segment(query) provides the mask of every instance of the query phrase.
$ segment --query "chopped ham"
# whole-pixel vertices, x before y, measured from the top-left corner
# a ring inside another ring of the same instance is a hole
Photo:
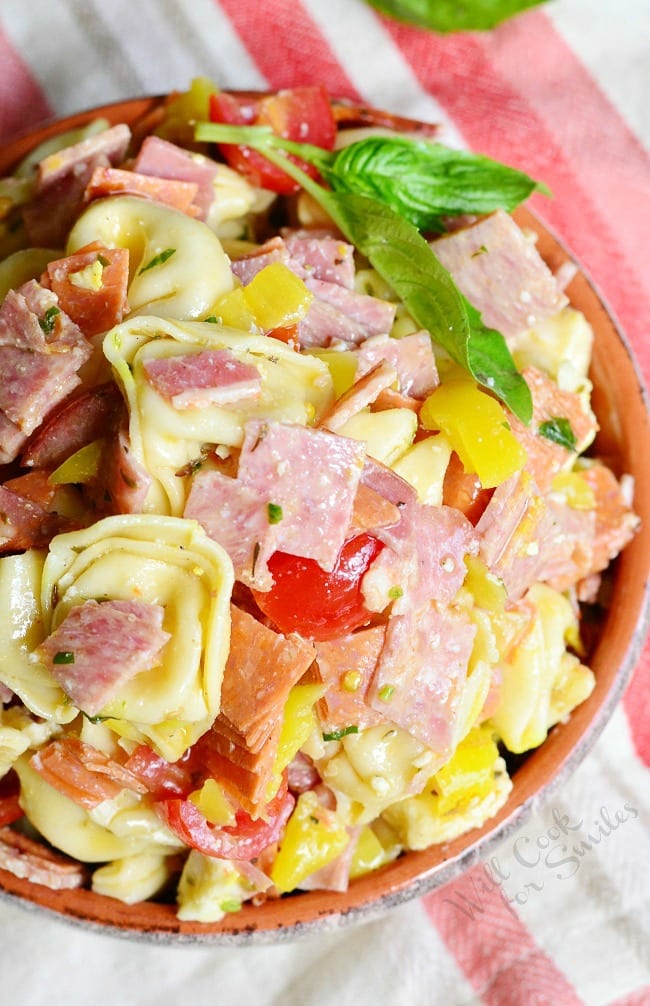
[[[431,243],[436,256],[451,274],[466,297],[481,314],[485,325],[501,332],[507,340],[556,313],[568,303],[555,278],[539,254],[534,244],[521,230],[510,215],[503,210],[498,211]]]
[[[219,349],[151,359],[144,362],[144,370],[149,383],[162,395],[170,399],[175,409],[201,408],[213,404],[226,405],[243,398],[258,397],[261,391],[261,377],[258,369],[252,364],[241,361],[229,349]]]
[[[193,217],[199,216],[202,210],[194,203],[198,190],[197,184],[193,183],[155,177],[129,170],[100,166],[94,169],[85,191],[86,201],[118,194],[135,196],[163,204]]]
[[[32,756],[30,763],[42,778],[64,795],[86,809],[93,809],[106,800],[115,799],[125,788],[141,794],[146,792],[146,786],[123,766],[98,749],[72,735],[51,741]]]
[[[338,284],[308,276],[304,282],[318,300],[331,306],[353,321],[369,337],[390,332],[395,318],[396,304],[376,297],[351,290]]]
[[[582,470],[581,475],[593,489],[596,501],[596,517],[591,568],[590,573],[597,573],[605,569],[634,536],[638,531],[640,522],[638,517],[631,509],[625,492],[613,473],[605,466],[598,462]]]
[[[18,877],[54,890],[68,890],[83,887],[87,878],[87,869],[78,862],[51,850],[45,845],[7,827],[1,827],[0,832],[0,868],[9,872]]]
[[[333,344],[344,344],[348,346],[353,346],[362,342],[371,335],[364,326],[347,315],[335,306],[315,297],[310,304],[305,316],[298,324],[297,328],[299,345],[304,348],[327,347]]]
[[[357,533],[361,531],[369,531],[381,527],[386,527],[397,523],[400,518],[400,511],[396,506],[375,490],[360,482],[355,495],[351,523],[351,531]]]
[[[334,433],[341,429],[349,419],[374,402],[380,393],[390,387],[396,381],[397,373],[391,364],[385,360],[381,360],[356,380],[350,388],[339,397],[332,407],[323,417],[320,424],[322,428]]]
[[[222,683],[221,714],[236,731],[243,736],[250,751],[257,753],[268,738],[281,716],[290,690],[300,679],[314,660],[315,652],[314,645],[296,635],[285,636],[259,623],[249,614],[231,606],[231,643]]]
[[[531,367],[522,372],[531,391],[533,402],[533,416],[530,426],[526,426],[513,414],[509,418],[512,431],[527,452],[526,469],[533,477],[540,491],[544,494],[550,489],[554,476],[566,466],[576,454],[581,453],[593,440],[598,429],[598,424],[595,416],[583,397],[576,393],[561,390],[553,380],[541,371]],[[558,419],[567,421],[576,442],[574,451],[555,442],[540,432],[540,425]]]
[[[538,578],[559,592],[563,593],[590,573],[593,567],[594,542],[596,527],[596,511],[572,509],[567,503],[554,500],[552,494],[545,499],[553,524],[540,546],[542,551],[542,564],[538,571]]]
[[[66,522],[40,504],[4,486],[0,486],[0,554],[32,548],[42,548],[47,546],[54,535],[63,528]]]
[[[16,458],[27,441],[27,436],[21,429],[0,411],[0,465],[8,464]]]
[[[377,724],[386,718],[367,704],[367,692],[385,641],[386,626],[378,625],[328,641],[316,643],[316,668],[318,677],[328,688],[318,705],[319,718],[324,733],[332,732],[354,726],[360,729]]]
[[[417,494],[413,486],[390,468],[371,458],[366,458],[361,478],[361,484],[374,490],[395,506],[402,507],[406,504],[416,502]]]
[[[314,560],[328,572],[334,568],[349,528],[356,493],[365,456],[365,446],[360,442],[323,431],[291,424],[254,421],[247,424],[245,438],[241,453],[238,478],[245,487],[257,493],[265,508],[271,503],[281,508],[278,522],[270,526],[270,537],[276,549]]]
[[[69,256],[50,262],[47,267],[49,286],[57,296],[59,305],[88,337],[104,332],[122,321],[128,310],[127,294],[129,281],[129,251],[125,248],[107,249],[97,242]]]
[[[272,545],[262,548],[269,534],[269,520],[266,505],[261,505],[258,492],[218,471],[204,469],[198,471],[193,478],[184,513],[185,518],[197,520],[209,536],[224,548],[232,560],[236,579],[254,585],[259,589],[271,589],[272,579],[266,567],[266,562],[273,550]]]
[[[84,203],[85,189],[95,167],[120,164],[124,158],[130,139],[130,131],[126,125],[121,124],[48,156],[39,163],[34,199],[23,209],[23,217],[30,242],[36,246],[57,248],[64,246],[69,232]]]
[[[148,471],[132,452],[125,422],[107,442],[103,451],[100,468],[98,475],[87,487],[88,494],[95,500],[96,508],[101,512],[119,514],[143,512],[145,503],[152,481]]]
[[[478,552],[478,541],[472,525],[462,513],[445,506],[432,506],[415,502],[406,503],[401,509],[401,518],[398,524],[385,528],[379,528],[373,533],[386,545],[363,578],[362,589],[366,606],[373,611],[383,611],[392,602],[392,613],[402,614],[412,609],[418,609],[433,600],[442,605],[450,604],[465,579],[466,571],[464,556]]]
[[[0,368],[3,378],[0,388],[0,411],[26,435],[30,435],[41,423],[47,414],[80,383],[77,372],[83,363],[91,357],[92,349],[80,330],[59,307],[56,295],[32,280],[8,294],[0,310],[0,331],[5,321],[3,342],[0,346]],[[8,343],[8,328],[15,332],[14,343]],[[36,334],[36,328],[40,328],[40,336]]]
[[[398,339],[385,335],[378,335],[367,340],[358,346],[358,362],[357,376],[361,376],[382,360],[386,360],[395,368],[400,393],[418,399],[423,399],[432,392],[439,383],[437,369],[433,352],[431,338],[427,332],[422,331],[408,335]]]
[[[21,464],[26,467],[49,468],[54,469],[66,459],[84,446],[104,435],[113,428],[122,405],[122,397],[117,387],[112,381],[95,387],[64,404],[46,420],[33,436],[21,456]]]
[[[373,709],[405,730],[443,759],[450,754],[454,740],[454,728],[476,629],[465,614],[450,608],[441,611],[432,604],[418,610],[413,609],[404,614],[392,617],[388,623],[385,641],[369,691],[369,701]]]
[[[200,219],[205,220],[215,199],[215,191],[213,182],[218,170],[217,164],[208,158],[198,155],[194,155],[170,142],[150,134],[144,141],[133,165],[134,171],[146,176],[150,176],[162,179],[170,179],[196,186],[194,201],[200,212]]]
[[[553,533],[553,517],[530,475],[525,471],[512,476],[496,488],[476,527],[480,543],[479,554],[491,572],[502,580],[510,599],[516,602],[537,581],[544,561],[544,543]]]
[[[297,230],[299,231],[283,231],[286,247],[292,260],[300,264],[306,274],[316,279],[339,285],[348,289],[353,289],[355,275],[354,246],[326,231]]]
[[[287,779],[290,792],[297,794],[311,790],[319,784],[320,780],[319,774],[312,760],[306,755],[299,751],[290,763],[287,769]]]
[[[281,237],[275,236],[256,248],[255,250],[232,261],[231,268],[234,275],[240,280],[243,285],[247,285],[262,269],[271,264],[280,263],[290,268],[303,278],[305,271],[292,260],[285,242]]]
[[[42,642],[35,652],[76,705],[89,715],[97,715],[129,679],[159,663],[160,654],[171,635],[162,629],[164,609],[159,605],[136,601],[106,601],[101,604],[94,600],[90,600],[72,607],[57,629]]]

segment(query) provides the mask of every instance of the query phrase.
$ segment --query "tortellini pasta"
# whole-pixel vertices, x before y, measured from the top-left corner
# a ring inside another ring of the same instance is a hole
[[[306,425],[324,412],[333,399],[332,379],[326,364],[312,356],[298,354],[281,342],[261,336],[250,335],[212,323],[171,322],[149,317],[128,321],[114,328],[104,339],[104,352],[123,387],[130,413],[130,437],[132,453],[155,479],[145,504],[146,511],[182,513],[185,501],[185,482],[176,473],[199,457],[203,444],[240,447],[244,435],[243,426],[247,420],[257,417]],[[199,408],[178,410],[148,382],[144,370],[146,361],[213,349],[229,349],[237,358],[254,366],[260,373],[261,390],[258,396],[244,398],[228,406],[209,404]]]
[[[214,922],[221,920],[228,911],[237,910],[244,899],[251,896],[252,888],[249,882],[239,871],[234,863],[206,856],[193,849],[187,859],[182,872],[177,893],[178,908],[177,915],[180,921]]]
[[[232,562],[222,548],[210,539],[194,521],[151,515],[126,515],[106,518],[86,529],[60,535],[52,541],[42,575],[42,609],[46,635],[57,627],[72,607],[90,599],[137,600],[164,606],[164,629],[172,635],[161,656],[161,664],[130,679],[102,711],[117,732],[136,739],[147,738],[163,757],[174,761],[210,726],[219,710],[221,681],[229,646],[229,606],[233,580]]]
[[[96,893],[111,897],[128,904],[132,904],[152,898],[160,892],[172,875],[167,856],[158,853],[142,852],[125,856],[121,859],[105,864],[94,871],[92,879],[92,890]]]
[[[76,223],[69,236],[67,250],[70,255],[90,243],[99,240],[107,248],[128,248],[130,255],[130,282],[128,290],[128,300],[131,313],[155,315],[166,318],[193,319],[205,317],[217,299],[232,289],[233,279],[229,261],[218,238],[207,225],[180,212],[158,204],[130,196],[120,196],[93,202]]]

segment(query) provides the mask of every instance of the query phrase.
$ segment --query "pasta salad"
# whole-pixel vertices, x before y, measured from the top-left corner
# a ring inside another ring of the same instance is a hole
[[[436,128],[330,99],[319,86],[261,95],[224,93],[202,77],[132,129],[100,119],[37,148],[0,186],[0,867],[56,889],[84,887],[125,902],[175,898],[179,919],[213,923],[242,905],[308,890],[346,891],[349,883],[406,852],[449,841],[495,816],[511,791],[508,757],[532,750],[591,693],[594,681],[581,631],[583,607],[605,603],[604,571],[637,530],[630,478],[619,478],[590,449],[599,428],[590,404],[591,328],[563,292],[570,275],[553,274],[510,212],[540,185],[522,172],[437,142]]]

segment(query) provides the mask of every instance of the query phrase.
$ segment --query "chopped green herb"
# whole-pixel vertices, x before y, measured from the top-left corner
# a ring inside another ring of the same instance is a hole
[[[47,309],[43,317],[39,319],[39,324],[43,332],[47,335],[51,334],[54,328],[56,317],[61,313],[59,308],[54,305]]]
[[[563,417],[554,417],[541,423],[538,428],[538,432],[546,438],[570,451],[575,450],[577,440],[568,419]]]
[[[337,741],[351,734],[356,734],[360,731],[357,725],[352,725],[327,733],[323,733],[322,736],[324,741]]]
[[[393,600],[398,600],[403,596],[404,592],[402,588],[398,584],[390,588],[388,592],[389,598]]]
[[[386,684],[379,690],[378,695],[379,699],[385,702],[389,700],[392,696],[395,690],[394,686],[390,684]]]
[[[228,913],[236,912],[241,909],[241,903],[235,899],[226,899],[219,904],[221,911]]]
[[[219,320],[216,315],[211,315],[205,319],[205,323],[219,324]]]
[[[73,664],[75,661],[74,651],[58,651],[53,658],[53,665],[66,665]]]
[[[273,525],[282,521],[283,517],[283,511],[281,506],[272,502],[269,502],[267,508],[269,523]]]
[[[261,548],[260,542],[255,542],[253,550],[252,563],[251,576],[255,576],[255,570],[257,562]]]
[[[318,818],[317,817],[313,815],[309,815],[309,820],[314,824],[318,824],[320,823]]]
[[[97,715],[92,716],[82,711],[85,718],[91,723],[96,724],[100,724],[112,717]]]
[[[159,265],[163,264],[175,254],[176,249],[172,248],[167,248],[155,256],[145,265],[139,270],[139,275]]]

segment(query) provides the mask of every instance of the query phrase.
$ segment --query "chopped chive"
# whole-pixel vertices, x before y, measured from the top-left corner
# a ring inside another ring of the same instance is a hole
[[[388,594],[389,598],[393,600],[397,600],[403,596],[404,592],[402,588],[398,584],[389,589]]]
[[[279,523],[283,518],[283,511],[281,506],[272,502],[269,502],[267,508],[269,523],[273,525]]]
[[[575,449],[577,441],[569,421],[566,417],[552,417],[548,420],[541,423],[538,428],[538,432],[547,439],[571,451]]]
[[[234,899],[227,899],[222,901],[219,906],[222,911],[227,913],[238,912],[241,908],[241,903]]]
[[[58,651],[53,658],[53,665],[66,665],[73,664],[75,661],[74,651]]]
[[[337,741],[350,734],[356,734],[360,731],[357,725],[352,725],[327,733],[323,733],[322,736],[324,741]]]
[[[211,315],[205,319],[206,324],[207,323],[218,324],[219,320],[216,315]]]
[[[139,270],[139,275],[155,267],[164,263],[175,254],[176,249],[172,248],[167,248],[155,256],[145,265]]]
[[[47,309],[43,317],[39,319],[39,324],[44,334],[48,335],[53,332],[56,316],[61,313],[59,308],[54,305]]]
[[[392,696],[395,690],[394,686],[390,684],[386,684],[379,690],[378,695],[379,699],[385,702],[389,700]]]

